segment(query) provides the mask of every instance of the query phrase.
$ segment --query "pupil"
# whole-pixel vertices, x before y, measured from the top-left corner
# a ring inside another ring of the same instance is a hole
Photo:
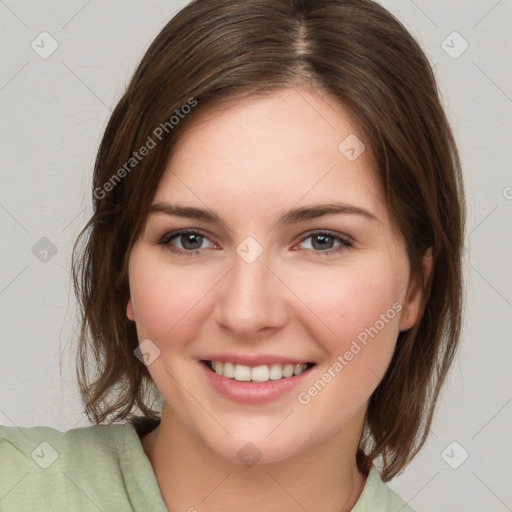
[[[201,235],[191,234],[185,234],[187,235],[182,235],[181,239],[182,245],[185,249],[191,250],[200,248],[202,244],[203,238]]]
[[[318,249],[323,250],[332,248],[333,240],[333,238],[329,236],[323,235],[317,235],[313,237],[312,242],[312,246],[316,249]]]

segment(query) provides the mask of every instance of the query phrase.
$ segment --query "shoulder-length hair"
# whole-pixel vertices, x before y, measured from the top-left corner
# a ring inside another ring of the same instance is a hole
[[[94,213],[74,246],[73,277],[81,315],[77,365],[78,377],[86,413],[96,423],[129,420],[142,429],[141,417],[149,425],[158,421],[159,411],[151,401],[153,385],[146,367],[133,355],[138,343],[135,325],[125,316],[129,292],[127,265],[132,246],[143,228],[148,210],[173,147],[190,122],[209,105],[267,93],[291,86],[313,87],[337,101],[352,113],[363,133],[376,163],[376,170],[394,226],[404,240],[413,276],[420,277],[424,291],[423,315],[413,328],[400,333],[390,367],[369,401],[357,458],[360,470],[367,471],[374,460],[380,459],[385,482],[402,470],[426,441],[438,395],[453,359],[460,335],[462,300],[462,255],[464,216],[463,191],[458,153],[439,96],[433,72],[422,50],[399,21],[377,3],[369,0],[194,0],[169,21],[150,46],[110,118],[97,155],[93,180]],[[428,279],[422,280],[421,256],[432,247],[433,269]]]

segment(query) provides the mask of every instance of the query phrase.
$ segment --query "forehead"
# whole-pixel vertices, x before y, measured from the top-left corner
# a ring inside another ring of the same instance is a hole
[[[368,148],[369,142],[346,110],[328,97],[306,89],[288,88],[265,96],[247,98],[199,113],[175,146],[155,196],[155,201],[167,201],[202,202],[216,211],[226,200],[233,207],[261,209],[263,204],[280,209],[299,203],[340,200],[363,203],[366,208],[377,210],[383,207],[379,185],[376,178]],[[363,143],[367,149],[354,159],[363,148]]]

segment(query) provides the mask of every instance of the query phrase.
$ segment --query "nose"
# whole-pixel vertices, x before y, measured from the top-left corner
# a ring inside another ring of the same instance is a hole
[[[215,318],[218,325],[228,330],[238,338],[245,340],[259,339],[263,334],[267,335],[280,329],[287,323],[288,317],[284,287],[268,267],[266,259],[262,256],[252,263],[248,263],[240,257],[235,256],[234,266],[224,280],[218,291]]]

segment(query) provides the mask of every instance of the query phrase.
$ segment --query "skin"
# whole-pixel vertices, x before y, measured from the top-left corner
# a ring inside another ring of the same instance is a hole
[[[216,212],[222,221],[212,222],[155,212],[149,215],[145,229],[131,251],[129,266],[130,294],[126,315],[136,323],[139,340],[150,339],[161,352],[147,368],[164,399],[161,426],[141,440],[169,510],[229,511],[242,509],[248,511],[351,510],[364,487],[366,476],[358,472],[355,459],[368,399],[382,378],[391,359],[399,331],[413,327],[421,312],[421,292],[412,276],[403,242],[395,234],[368,150],[351,163],[337,148],[350,133],[365,139],[345,109],[325,96],[305,89],[288,88],[266,96],[247,99],[201,115],[178,141],[152,202],[201,208]],[[220,395],[208,384],[200,360],[210,353],[277,354],[317,363],[301,386],[266,404],[239,404]],[[299,403],[296,395],[312,386],[350,346],[364,329],[374,325],[397,302],[402,308],[307,405]],[[368,211],[373,218],[353,213],[338,213],[281,225],[280,216],[289,209],[342,202]],[[182,228],[199,230],[201,248],[186,255],[173,253],[171,248],[185,250],[182,237],[166,238],[167,245],[159,243],[164,236]],[[235,250],[247,236],[253,237],[264,251],[249,265]],[[250,441],[262,453],[259,462],[251,469],[242,464],[236,453]],[[328,255],[311,235],[326,230],[349,240],[351,246],[327,238]],[[427,254],[423,266],[428,274],[431,263]]]

